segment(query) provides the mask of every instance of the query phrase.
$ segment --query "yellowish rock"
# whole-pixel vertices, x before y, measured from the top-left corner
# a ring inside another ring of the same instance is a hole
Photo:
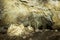
[[[18,26],[14,24],[10,24],[12,25],[8,28],[7,34],[10,36],[21,36],[21,35],[24,31],[25,30],[23,24],[22,24]]]
[[[27,35],[33,32],[34,31],[32,27],[27,27],[25,28],[23,24],[19,25],[11,24],[7,31],[7,34],[10,36],[20,36]]]
[[[53,28],[55,27],[56,24],[56,28],[57,26],[60,26],[60,21],[59,21],[60,20],[60,12],[59,12],[60,11],[60,1],[57,0],[54,1],[54,0],[48,0],[48,1],[46,0],[46,2],[42,0],[39,1],[39,0],[33,0],[33,1],[32,0],[1,0],[3,5],[2,6],[4,7],[3,10],[2,10],[3,14],[2,14],[2,20],[3,20],[4,24],[17,24],[20,21],[20,19],[23,19],[23,22],[22,23],[24,22],[26,17],[30,16],[31,12],[33,14],[33,17],[36,17],[32,23],[33,23],[33,22],[35,23],[37,23],[36,25],[38,25],[39,24],[39,22],[42,24],[42,22],[41,22],[42,20],[41,21],[38,21],[39,18],[37,18],[42,16],[47,19],[48,21],[51,21],[54,22],[54,25],[53,25],[54,26]],[[19,21],[16,19],[19,18]],[[44,22],[47,21],[44,19]],[[44,25],[47,25],[44,23]],[[13,26],[16,26],[16,25],[13,25]],[[40,3],[40,1],[42,2]],[[40,24],[39,26],[41,26]],[[28,29],[30,29],[29,27]],[[30,24],[33,25],[33,24]],[[37,17],[37,16],[39,16]],[[32,20],[32,19],[31,19]],[[34,22],[35,21],[35,22]],[[19,24],[20,25],[20,24]],[[12,26],[12,25],[11,25]],[[28,25],[29,26],[29,25]]]

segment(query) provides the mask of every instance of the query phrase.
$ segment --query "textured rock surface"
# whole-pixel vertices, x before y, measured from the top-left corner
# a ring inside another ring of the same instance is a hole
[[[19,25],[20,26],[12,24],[8,29],[7,34],[10,36],[23,36],[31,34],[33,32],[33,28],[32,27],[28,27],[27,29],[27,27],[25,28],[23,24]]]
[[[40,32],[36,32],[31,35],[30,35],[26,37],[24,36],[23,38],[19,36],[12,36],[14,37],[10,36],[9,36],[5,34],[1,34],[0,36],[0,40],[60,40],[60,32],[50,31],[43,31],[42,29],[42,32],[38,31]]]
[[[51,15],[52,16],[52,13],[49,11],[49,9],[43,5],[40,4],[40,2],[38,2],[38,0],[34,0],[32,1],[32,0],[27,0],[28,1],[28,3],[25,3],[26,0],[25,1],[24,0],[14,0],[12,1],[12,0],[3,0],[2,4],[3,3],[3,7],[5,8],[2,10],[3,13],[2,15],[2,19],[5,24],[11,24],[14,23],[14,24],[17,24],[18,23],[18,24],[24,23],[25,24],[26,23],[26,26],[28,24],[29,25],[29,22],[30,22],[30,25],[32,25],[32,23],[30,21],[33,21],[33,23],[34,25],[33,26],[36,25],[36,24],[38,25],[39,24],[39,21],[40,21],[40,23],[43,23],[43,22],[41,22],[42,20],[45,20],[44,22],[47,20],[49,21],[52,21]],[[43,17],[43,19],[41,19],[41,21],[40,21],[40,18]],[[34,23],[36,23],[35,25]],[[37,3],[35,4],[35,3]],[[34,5],[32,6],[32,5]],[[37,6],[39,6],[37,7]],[[44,18],[46,18],[44,19]],[[43,3],[42,4],[43,4]],[[30,5],[30,6],[29,5]],[[45,19],[46,19],[46,20]],[[7,21],[6,21],[7,20]],[[26,20],[26,21],[25,20]],[[39,20],[39,21],[38,21]],[[45,25],[45,24],[44,25]]]
[[[21,35],[25,36],[22,38],[18,37],[16,40],[17,40],[17,39],[20,40],[28,40],[27,38],[29,38],[29,40],[40,40],[45,40],[45,38],[47,40],[55,40],[56,37],[57,36],[59,37],[56,39],[57,40],[60,40],[59,38],[60,38],[60,35],[59,33],[58,31],[57,33],[56,32],[49,30],[51,31],[47,32],[44,32],[45,31],[43,30],[48,28],[49,29],[59,29],[60,31],[60,0],[0,0],[0,33],[1,37],[0,35],[1,40],[9,40],[7,39],[14,40],[15,40],[15,38],[17,37],[12,38],[14,37],[9,37],[10,36],[18,36],[16,35],[21,36]],[[51,32],[51,33],[53,32],[53,34],[50,35],[52,35],[52,37],[49,35],[48,36],[45,34],[46,33],[48,34]],[[43,29],[41,32],[42,32],[40,35],[40,32],[38,32],[39,31],[41,30],[38,30],[39,29]],[[59,34],[59,35],[56,35],[54,34],[56,33],[57,34]],[[35,31],[36,29],[37,31],[37,34]],[[4,39],[7,37],[8,37],[10,38]],[[46,35],[47,37],[47,39],[46,38]],[[44,37],[44,39],[43,38],[41,37]],[[54,38],[52,39],[53,36]],[[27,39],[22,39],[25,38]],[[32,35],[33,35],[32,37],[31,35]],[[30,35],[31,37],[30,39]],[[22,24],[24,25],[21,25]],[[36,38],[37,36],[37,39]]]

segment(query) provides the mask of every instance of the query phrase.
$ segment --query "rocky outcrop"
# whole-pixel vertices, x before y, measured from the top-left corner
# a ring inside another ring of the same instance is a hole
[[[60,29],[60,1],[57,0],[2,0],[0,1],[1,4],[0,4],[1,6],[0,6],[0,9],[1,11],[0,11],[0,14],[1,16],[0,16],[0,21],[1,22],[0,25],[1,27],[4,27],[3,29],[5,28],[5,26],[7,26],[7,29],[9,31],[8,33],[10,32],[11,35],[15,34],[16,33],[20,34],[21,31],[20,32],[18,32],[20,30],[24,29],[24,31],[23,32],[25,33],[26,32],[26,29],[28,29],[30,31],[30,29],[28,28],[28,25],[29,27],[33,28],[33,31],[37,29],[41,29],[42,28],[42,29],[47,29],[48,28],[48,29]],[[22,23],[24,26],[23,27],[20,26]],[[18,25],[17,27],[16,25]],[[16,27],[16,29],[14,29]],[[25,27],[27,28],[25,29]],[[13,30],[12,32],[11,30]],[[10,28],[11,27],[11,29]],[[14,27],[12,28],[12,27]],[[18,29],[18,28],[20,28]],[[15,31],[17,31],[15,32]],[[12,25],[13,25],[13,26]],[[10,31],[9,31],[10,30]],[[29,32],[28,32],[29,33]],[[12,34],[11,33],[12,33]],[[22,34],[22,33],[21,34]]]

